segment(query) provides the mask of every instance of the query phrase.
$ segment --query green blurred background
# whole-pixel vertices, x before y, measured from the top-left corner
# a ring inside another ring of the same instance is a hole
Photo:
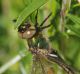
[[[70,15],[66,15],[68,16],[65,18],[66,23],[64,29],[65,27],[65,29],[64,33],[58,31],[58,29],[60,17],[57,13],[58,12],[61,10],[61,6],[62,2],[61,0],[50,0],[50,1],[45,4],[45,5],[40,8],[39,17],[39,23],[41,23],[41,22],[45,17],[43,16],[45,12],[46,14],[45,16],[49,15],[48,14],[48,12],[52,11],[53,15],[52,14],[53,21],[52,19],[53,23],[52,22],[53,26],[50,27],[47,34],[48,34],[49,37],[52,44],[53,48],[57,49],[58,52],[62,54],[65,58],[66,63],[70,64],[73,67],[78,70],[80,70],[80,5],[78,0],[72,0],[71,5],[69,12]],[[33,0],[0,0],[0,68],[5,64],[15,57],[15,56],[19,54],[26,49],[27,45],[25,40],[20,39],[18,36],[17,29],[15,24],[16,23],[12,21],[15,19],[17,19],[20,13],[21,12],[22,12],[24,8],[28,6],[32,1]],[[29,74],[29,72],[31,68],[31,63],[32,59],[30,58],[32,58],[31,54],[27,54],[29,55],[23,58],[17,63],[16,63],[13,65],[2,74]],[[57,73],[58,74],[64,74],[66,73],[61,73],[61,70],[56,69]],[[34,17],[34,16],[32,14],[31,19],[32,21]],[[26,52],[28,52],[27,50]]]

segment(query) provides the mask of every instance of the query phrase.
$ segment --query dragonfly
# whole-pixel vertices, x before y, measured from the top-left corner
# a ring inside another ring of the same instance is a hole
[[[48,39],[49,38],[46,38],[43,34],[43,30],[51,26],[51,24],[44,26],[44,24],[52,14],[51,12],[45,19],[44,19],[40,25],[39,25],[38,21],[37,17],[38,19],[38,9],[35,16],[35,23],[33,27],[29,22],[24,22],[26,23],[22,24],[18,27],[18,31],[19,35],[22,39],[26,39],[28,44],[29,50],[31,53],[32,55],[33,53],[33,63],[32,67],[31,74],[56,74],[53,68],[53,65],[51,64],[55,63],[59,65],[63,70],[66,70],[64,71],[68,74],[75,74],[74,70],[70,67],[72,66],[70,66],[64,62],[64,61],[61,57],[57,52],[56,50],[52,48]]]

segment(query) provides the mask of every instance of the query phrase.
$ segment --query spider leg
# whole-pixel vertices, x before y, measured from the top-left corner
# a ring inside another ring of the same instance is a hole
[[[39,26],[38,25],[38,10],[37,10],[35,18],[35,27]]]
[[[52,14],[51,12],[43,21],[40,25],[41,27],[43,25]]]

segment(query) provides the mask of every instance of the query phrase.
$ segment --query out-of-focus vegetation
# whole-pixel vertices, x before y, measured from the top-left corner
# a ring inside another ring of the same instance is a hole
[[[63,56],[64,56],[66,63],[70,64],[73,67],[77,70],[80,70],[80,31],[79,33],[80,27],[80,1],[78,0],[45,0],[0,0],[0,69],[17,55],[21,53],[21,55],[23,55],[22,51],[26,50],[26,53],[28,53],[27,49],[27,45],[26,41],[21,39],[18,37],[17,28],[21,23],[23,23],[26,18],[30,15],[30,18],[27,19],[31,19],[34,24],[34,18],[35,12],[32,12],[39,8],[39,15],[38,20],[40,24],[44,18],[51,12],[52,12],[51,21],[52,26],[48,29],[47,35],[49,38],[53,48],[54,48]],[[11,66],[2,73],[0,74],[27,74],[31,73],[29,72],[31,68],[31,64],[32,58],[31,54],[28,54],[28,55],[22,58],[21,59],[20,61]],[[57,73],[58,74],[64,74],[61,69],[56,69]],[[18,17],[17,23],[13,22],[14,19],[17,19]],[[62,16],[59,14],[63,14]],[[46,24],[50,22],[48,20],[48,22]],[[64,12],[60,12],[63,11],[64,9]],[[62,4],[65,3],[67,4]],[[65,2],[62,2],[63,1]],[[31,14],[32,13],[34,14]]]

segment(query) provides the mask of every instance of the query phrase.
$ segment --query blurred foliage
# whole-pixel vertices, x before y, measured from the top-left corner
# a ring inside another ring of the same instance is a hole
[[[26,19],[27,18],[32,21],[33,24],[34,22],[35,13],[34,11],[39,8],[39,11],[38,20],[40,24],[44,18],[51,12],[52,12],[52,15],[50,19],[45,23],[47,24],[51,23],[48,21],[52,20],[51,21],[52,26],[48,29],[47,36],[49,37],[52,47],[58,51],[62,56],[64,56],[66,63],[70,64],[73,67],[77,70],[80,70],[80,31],[79,33],[80,27],[80,2],[79,4],[78,0],[72,0],[71,2],[70,9],[69,9],[67,14],[66,14],[64,26],[64,32],[61,32],[59,31],[60,15],[62,0],[0,0],[0,67],[1,67],[11,59],[22,51],[26,48],[28,49],[27,46],[26,41],[21,39],[18,36],[17,29],[16,25],[17,26],[23,23]],[[19,62],[12,66],[6,71],[2,74],[28,74],[30,73],[32,57],[30,53],[29,55],[23,58]],[[59,71],[61,74],[65,74],[60,69],[56,67],[56,64],[55,66],[57,74]],[[18,23],[13,22],[14,19],[18,19],[17,22]],[[24,70],[27,73],[23,73]],[[46,36],[46,32],[44,30],[45,34]]]

